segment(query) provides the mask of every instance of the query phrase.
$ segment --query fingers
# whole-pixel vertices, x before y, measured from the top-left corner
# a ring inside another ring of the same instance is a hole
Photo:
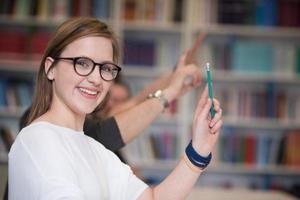
[[[220,109],[220,103],[217,99],[213,99],[213,101],[216,112],[217,110],[216,109]]]
[[[210,132],[213,134],[215,134],[220,131],[220,130],[222,126],[223,122],[224,121],[221,120],[217,121],[217,123],[211,128]]]
[[[187,56],[188,52],[189,51],[185,51],[180,57],[176,68],[179,69],[177,68],[181,68],[185,66]]]
[[[212,107],[212,103],[211,99],[207,98],[207,101],[206,101],[202,110],[200,113],[199,117],[204,120],[205,119],[206,119],[210,111],[211,105]]]
[[[201,95],[200,99],[204,99],[203,100],[208,98],[209,94],[208,90],[208,86],[207,83]]]
[[[188,55],[186,60],[186,64],[197,63],[197,55],[198,51],[201,46],[206,35],[206,34],[202,32],[202,33],[199,34],[191,49],[189,50]]]
[[[214,106],[214,110],[216,114],[217,113],[219,112],[221,108],[220,109],[220,104],[218,100],[214,99],[213,100],[214,104],[213,102]],[[213,120],[215,118],[214,116]]]
[[[215,116],[211,121],[209,125],[209,126],[211,129],[211,133],[215,133],[219,131],[221,127],[223,122],[222,121],[221,119],[222,115],[222,109],[220,107],[220,103],[215,98],[214,100],[214,104],[215,112],[216,112]]]
[[[222,113],[222,109],[220,108],[219,107],[218,112],[215,108],[216,113],[215,116],[211,121],[209,125],[211,127],[215,126],[216,123],[221,119]]]

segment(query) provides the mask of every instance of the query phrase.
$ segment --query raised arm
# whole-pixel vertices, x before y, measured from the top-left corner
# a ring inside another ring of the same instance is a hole
[[[169,85],[173,72],[167,72],[154,81],[148,85],[141,91],[135,96],[131,97],[130,99],[123,103],[118,105],[112,109],[108,115],[111,116],[113,116],[117,114],[117,113],[121,113],[129,109],[130,109],[144,101],[147,98],[148,94],[152,93],[157,90],[159,89],[163,89],[167,87]]]
[[[109,114],[109,116],[112,116],[116,114],[126,110],[135,106],[144,101],[149,94],[159,89],[164,89],[168,87],[172,78],[174,75],[173,71],[166,73],[147,86],[137,95],[131,98],[126,102],[119,105],[113,109],[112,110]],[[175,71],[175,73],[177,69],[177,73],[182,72],[179,70],[178,72],[178,67],[183,67],[190,64],[196,64],[198,63],[197,59],[198,53],[198,51],[205,38],[206,34],[201,32],[198,36],[192,47],[187,51],[185,57],[184,64],[179,62],[176,66]],[[181,75],[185,78],[187,76],[183,75]]]
[[[185,199],[191,191],[199,176],[203,172],[203,168],[195,166],[190,160],[190,154],[184,154],[179,163],[176,167],[166,179],[161,183],[155,187],[146,189],[138,199],[162,199],[166,200],[170,199],[174,200],[179,199]],[[194,115],[192,133],[193,131],[192,140],[192,147],[196,154],[201,157],[207,159],[215,144],[219,135],[220,129],[222,125],[221,117],[222,113],[219,102],[216,100],[214,100],[214,104],[216,113],[215,117],[211,121],[209,110],[212,104],[211,100],[208,97],[208,91],[206,87],[198,103],[197,108]],[[200,160],[196,160],[197,162]]]
[[[169,102],[173,101],[199,85],[201,76],[200,75],[200,70],[197,66],[193,64],[185,65],[186,61],[186,53],[181,56],[178,65],[175,71],[169,74],[165,75],[157,81],[156,81],[145,89],[136,99],[132,104],[129,109],[125,110],[114,115],[121,133],[123,139],[125,143],[129,142],[133,139],[152,123],[164,109],[164,108],[160,101],[156,98],[147,99],[148,94],[154,91],[159,89],[163,91],[163,95],[167,90],[171,95],[164,95]],[[192,83],[187,85],[185,83],[185,79],[188,77],[192,77]]]

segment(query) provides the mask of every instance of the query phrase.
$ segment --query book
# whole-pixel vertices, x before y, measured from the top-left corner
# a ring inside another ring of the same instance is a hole
[[[296,70],[295,68],[296,64],[296,59],[297,61],[296,54],[296,48],[294,44],[286,43],[282,42],[278,42],[274,44],[274,59],[273,64],[274,62],[273,69],[273,73],[275,73],[281,75],[293,75]]]
[[[296,67],[295,72],[298,74],[296,75],[300,75],[300,48],[299,46],[296,50]]]
[[[21,54],[26,53],[26,49],[27,43],[26,44],[27,38],[27,37],[25,33],[21,32],[15,32],[5,31],[1,31],[0,34],[0,53],[17,53]]]
[[[16,0],[15,5],[14,11],[15,9],[14,17],[18,19],[22,19],[27,18],[29,17],[30,13],[31,6],[34,6],[30,4],[33,2],[30,0]]]
[[[278,13],[277,9],[278,3],[277,5],[277,0],[259,0],[257,1],[256,2],[256,9],[255,7],[256,15],[256,25],[261,26],[273,26],[277,25],[277,17]]]
[[[50,0],[38,0],[37,9],[36,13],[37,12],[36,16],[37,14],[37,19],[44,20],[48,19],[48,17],[49,17],[51,13],[49,12],[51,12],[50,5]]]
[[[300,7],[300,2],[295,0],[278,0],[278,22],[279,26],[295,27],[299,27],[300,25],[300,11],[299,13]]]
[[[133,66],[146,67],[152,67],[157,64],[156,63],[155,41],[150,39],[141,39],[125,38],[124,45],[124,58],[123,63],[126,65]]]
[[[273,60],[273,48],[271,44],[270,43],[255,41],[238,41],[233,44],[232,63],[232,68],[235,72],[260,73],[265,72],[263,73],[268,73],[272,72]]]
[[[32,56],[39,55],[41,57],[43,54],[46,48],[49,41],[50,41],[51,35],[49,32],[36,32],[31,36],[30,47],[30,54],[34,55]]]
[[[28,109],[26,108],[30,107],[32,99],[31,100],[32,95],[31,86],[28,84],[30,83],[20,82],[16,84],[16,89],[18,104],[23,110]]]
[[[111,1],[107,0],[95,0],[93,1],[92,2],[93,16],[100,19],[108,19],[110,14],[110,5]]]
[[[255,1],[241,0],[218,0],[218,22],[222,24],[254,24],[255,20]]]
[[[287,137],[286,141],[285,156],[285,164],[290,166],[299,167],[300,167],[300,153],[299,155],[300,149],[299,145],[300,141],[300,132],[298,131],[289,131]]]
[[[256,156],[256,139],[254,135],[255,134],[247,133],[247,135],[245,137],[245,163],[251,165],[255,164]]]
[[[137,5],[137,1],[135,0],[125,0],[123,3],[123,19],[126,20],[131,21],[136,19],[136,13]]]
[[[7,104],[8,104],[7,101],[6,95],[7,83],[7,79],[1,77],[0,82],[0,108],[6,108]]]

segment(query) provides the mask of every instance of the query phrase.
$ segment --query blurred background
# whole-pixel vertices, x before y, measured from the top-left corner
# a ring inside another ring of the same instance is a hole
[[[185,49],[191,48],[199,34],[206,34],[199,49],[197,59],[199,67],[203,68],[203,84],[206,80],[204,64],[210,62],[215,96],[220,100],[223,108],[224,123],[220,140],[213,156],[213,162],[199,179],[197,185],[211,188],[238,189],[272,191],[283,191],[300,198],[300,89],[300,48],[300,0],[50,0],[0,0],[0,167],[0,196],[7,179],[7,154],[9,147],[19,130],[19,119],[26,108],[31,104],[36,72],[42,54],[52,33],[59,24],[70,17],[81,16],[94,16],[108,23],[117,34],[122,50],[121,61],[123,77],[130,89],[132,95],[136,94],[146,85],[165,72],[173,70],[179,57]],[[123,150],[126,157],[131,164],[138,167],[141,174],[149,184],[159,183],[177,163],[190,139],[193,112],[202,87],[175,101],[142,135]]]

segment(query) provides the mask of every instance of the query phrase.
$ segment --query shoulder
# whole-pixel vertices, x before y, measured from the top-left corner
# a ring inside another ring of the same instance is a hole
[[[59,134],[55,128],[49,124],[45,122],[37,122],[23,128],[20,132],[17,137],[17,140],[20,140],[28,142],[32,141],[33,142],[37,142],[41,140],[46,141],[50,141],[54,139],[58,139],[58,134]]]
[[[73,142],[74,138],[84,136],[83,134],[77,132],[70,129],[59,126],[46,122],[36,122],[22,129],[18,135],[13,145],[14,148],[18,147],[27,149],[29,151],[34,151],[49,152],[51,151],[56,152],[60,150],[65,149],[68,143]]]

